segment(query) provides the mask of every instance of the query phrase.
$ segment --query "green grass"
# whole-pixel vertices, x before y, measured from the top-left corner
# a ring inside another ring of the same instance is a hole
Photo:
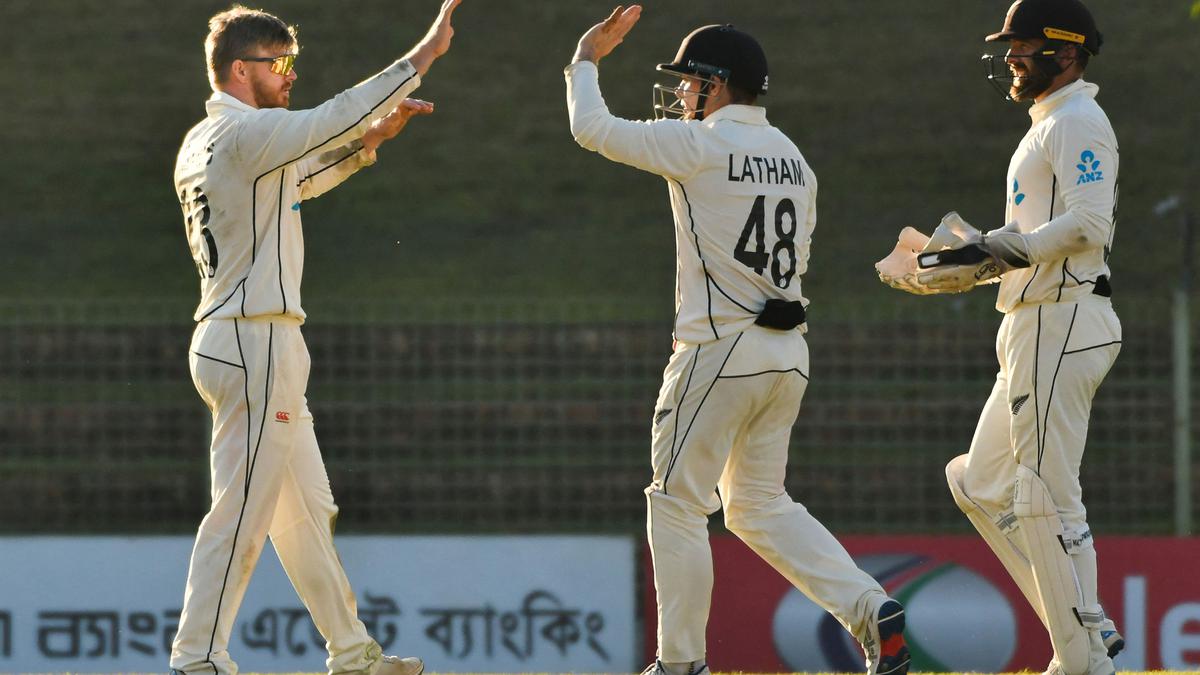
[[[605,2],[540,2],[511,7],[507,3],[469,2],[460,10],[453,51],[434,67],[419,95],[439,104],[433,118],[418,120],[382,150],[380,164],[305,207],[308,296],[379,299],[477,296],[555,298],[565,294],[612,298],[634,313],[669,307],[675,251],[663,181],[578,149],[568,134],[561,72],[581,31],[610,9]],[[1000,225],[1008,157],[1029,122],[1023,108],[1002,102],[981,77],[982,36],[1000,25],[1004,5],[943,0],[923,2],[663,0],[649,4],[641,23],[603,67],[602,83],[613,111],[626,117],[646,117],[654,64],[672,56],[681,36],[700,23],[731,20],[758,35],[772,60],[768,116],[797,142],[820,178],[819,221],[805,291],[820,303],[858,297],[880,305],[893,299],[870,270],[905,223],[928,227],[951,208],[984,228]],[[0,24],[15,27],[0,44],[0,87],[15,94],[0,109],[0,143],[21,159],[0,166],[6,283],[0,297],[138,298],[151,293],[191,301],[197,290],[169,177],[179,139],[201,117],[207,92],[201,49],[206,17],[230,4],[225,0],[197,0],[169,5],[148,0],[11,1],[0,4]],[[1121,141],[1122,218],[1112,263],[1118,292],[1160,294],[1176,276],[1176,225],[1150,215],[1154,203],[1172,193],[1190,194],[1200,172],[1194,139],[1200,136],[1199,95],[1190,82],[1190,51],[1200,34],[1184,0],[1143,3],[1091,0],[1108,44],[1089,70]],[[352,12],[320,0],[296,0],[268,6],[299,26],[302,44],[295,107],[312,106],[381,67],[417,40],[437,3],[432,0],[357,8]]]
[[[1121,670],[1122,675],[1171,675],[1189,673],[1193,672],[1186,670]],[[712,675],[800,675],[800,674],[766,673],[746,673],[742,670],[730,670],[726,671],[717,671]],[[247,673],[243,675],[321,675],[318,673],[285,673],[279,674],[257,673]],[[927,673],[923,675],[977,675],[970,673]],[[1031,672],[1027,670],[1022,670],[1015,673],[998,673],[995,675],[1026,675]],[[811,673],[803,675],[855,675],[851,673]],[[551,675],[547,673],[515,673],[511,675]],[[436,673],[428,673],[425,675],[440,675]],[[63,675],[74,675],[70,672]],[[125,675],[140,675],[131,673]]]

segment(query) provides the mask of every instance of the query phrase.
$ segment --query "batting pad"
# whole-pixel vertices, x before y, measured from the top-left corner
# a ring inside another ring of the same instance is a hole
[[[955,502],[1001,562],[1037,615],[1046,624],[1031,565],[1024,553],[1009,536],[1019,538],[1019,527],[1007,513],[1002,514],[995,520],[975,503],[966,493],[963,487],[963,477],[966,469],[967,455],[959,455],[948,463],[945,470],[948,483]],[[1002,528],[996,521],[1011,523],[1010,527]],[[1007,528],[1009,535],[1004,532]]]
[[[1085,675],[1089,672],[1090,650],[1090,638],[1079,617],[1077,608],[1082,604],[1076,573],[1062,539],[1064,530],[1055,505],[1045,484],[1037,473],[1023,465],[1018,465],[1014,496],[1014,509],[1025,551],[1031,565],[1043,616],[1056,654],[1065,675]]]

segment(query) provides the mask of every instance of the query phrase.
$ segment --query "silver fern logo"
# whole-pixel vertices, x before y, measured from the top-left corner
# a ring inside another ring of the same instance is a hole
[[[1029,394],[1024,394],[1014,399],[1011,403],[1011,415],[1016,416],[1029,398]]]

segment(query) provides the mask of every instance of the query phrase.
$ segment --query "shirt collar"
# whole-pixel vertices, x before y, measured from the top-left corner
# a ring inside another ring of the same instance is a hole
[[[1079,79],[1053,93],[1041,101],[1036,103],[1029,109],[1029,113],[1035,124],[1046,118],[1051,112],[1059,107],[1067,100],[1077,95],[1094,98],[1100,88],[1096,85]]]
[[[747,124],[768,125],[765,108],[761,106],[738,104],[729,104],[706,116],[704,122],[726,119]]]
[[[246,111],[253,111],[257,109],[247,104],[227,93],[222,91],[215,91],[205,104],[206,110],[209,115],[215,115],[224,108],[231,108],[235,110]]]

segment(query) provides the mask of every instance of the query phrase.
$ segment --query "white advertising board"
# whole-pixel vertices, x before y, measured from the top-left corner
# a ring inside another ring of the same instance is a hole
[[[635,671],[635,550],[632,538],[587,536],[441,537],[339,536],[338,549],[358,599],[360,617],[386,653],[421,656],[430,672],[631,672]],[[0,672],[165,672],[179,614],[192,542],[191,537],[0,537]],[[241,670],[261,672],[323,672],[325,647],[272,551],[264,551],[242,605],[229,650]]]

